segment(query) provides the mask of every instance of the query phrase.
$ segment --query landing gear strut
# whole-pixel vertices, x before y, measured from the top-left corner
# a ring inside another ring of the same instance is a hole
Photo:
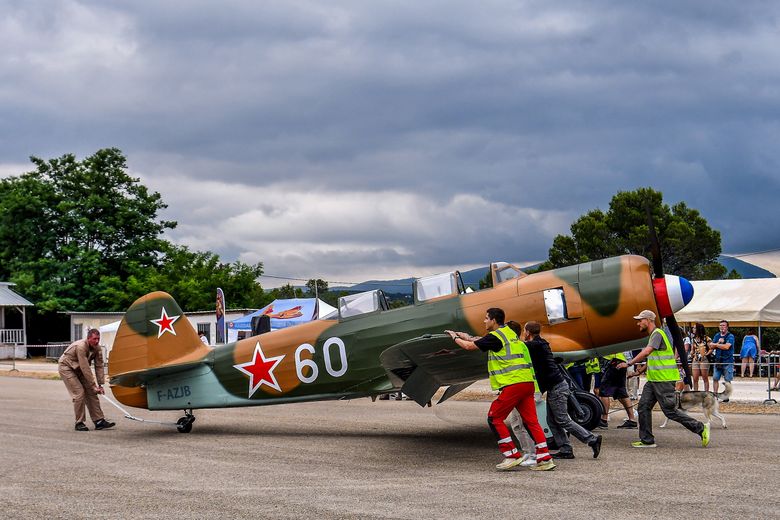
[[[183,433],[189,433],[192,429],[192,424],[195,420],[195,417],[192,413],[192,409],[188,410],[190,411],[184,410],[185,416],[181,417],[177,422],[176,425],[178,432]]]

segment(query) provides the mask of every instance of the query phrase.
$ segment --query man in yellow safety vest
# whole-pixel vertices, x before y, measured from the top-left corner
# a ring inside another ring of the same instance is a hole
[[[649,310],[644,310],[634,317],[640,330],[649,334],[648,345],[629,362],[622,362],[616,367],[625,368],[647,360],[646,372],[647,378],[638,406],[640,440],[632,443],[633,448],[655,448],[656,444],[652,431],[652,410],[657,401],[666,417],[681,424],[694,433],[701,437],[702,446],[706,447],[709,443],[710,433],[710,426],[694,419],[677,408],[677,401],[675,395],[675,384],[680,378],[675,358],[675,354],[668,336],[664,330],[656,326],[656,314]]]
[[[458,346],[466,350],[481,350],[488,353],[488,370],[491,387],[501,393],[491,405],[488,415],[488,424],[496,437],[499,449],[505,459],[495,467],[500,470],[507,470],[519,465],[528,465],[534,470],[550,470],[556,467],[548,450],[545,435],[537,417],[534,397],[534,393],[539,390],[528,348],[511,328],[505,325],[505,312],[499,308],[488,308],[484,321],[487,334],[483,337],[475,337],[462,332],[446,331]],[[504,421],[515,407],[520,414],[525,425],[536,445],[536,457],[526,462],[522,461],[522,454],[516,448],[509,431]]]
[[[620,425],[616,428],[623,429],[637,429],[637,424],[631,401],[627,389],[627,368],[616,368],[622,362],[627,362],[626,356],[622,353],[616,353],[603,356],[608,362],[602,375],[598,394],[603,406],[604,410],[600,423],[600,427],[608,427],[608,416],[610,408],[610,398],[617,400],[622,404],[628,418]]]

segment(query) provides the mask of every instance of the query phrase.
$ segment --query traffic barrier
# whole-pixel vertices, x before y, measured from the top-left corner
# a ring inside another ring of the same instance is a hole
[[[0,364],[11,365],[11,372],[17,371],[16,364],[16,358],[19,353],[17,345],[13,344],[0,344]]]

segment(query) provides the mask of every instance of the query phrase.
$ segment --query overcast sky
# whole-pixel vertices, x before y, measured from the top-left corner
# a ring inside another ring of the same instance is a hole
[[[616,191],[651,186],[663,192],[667,204],[685,200],[722,233],[724,253],[780,248],[780,3],[763,1],[639,2],[561,1],[178,1],[0,1],[0,176],[30,171],[29,155],[50,158],[74,152],[80,159],[104,147],[119,147],[127,155],[131,171],[170,205],[163,217],[180,222],[167,238],[198,249],[215,251],[228,261],[264,262],[267,274],[346,281],[428,274],[453,268],[464,269],[498,260],[529,262],[545,259],[554,235],[567,232],[572,221],[588,210],[606,207]]]

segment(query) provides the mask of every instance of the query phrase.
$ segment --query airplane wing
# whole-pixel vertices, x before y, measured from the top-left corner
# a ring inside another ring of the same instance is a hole
[[[427,334],[391,346],[380,354],[380,362],[387,372],[395,386],[401,386],[401,390],[422,406],[428,403],[440,386],[451,386],[439,402],[446,400],[465,388],[473,382],[487,377],[487,354],[480,351],[468,351],[456,346],[448,334]]]

